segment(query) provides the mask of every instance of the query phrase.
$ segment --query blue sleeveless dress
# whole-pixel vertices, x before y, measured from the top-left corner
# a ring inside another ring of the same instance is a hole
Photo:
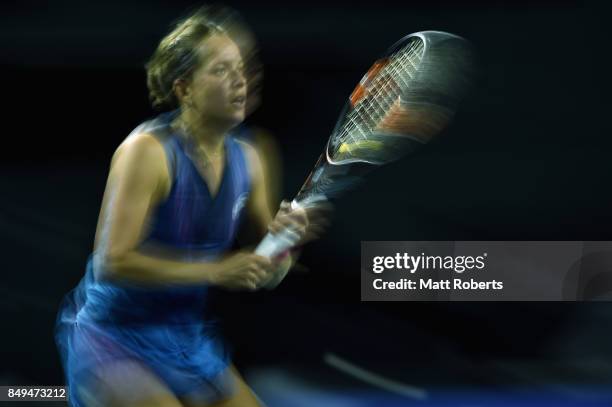
[[[207,286],[141,285],[100,280],[96,277],[103,266],[94,252],[88,259],[85,275],[76,288],[66,295],[58,313],[55,332],[56,343],[62,359],[71,406],[83,406],[76,388],[86,385],[98,368],[122,360],[136,361],[152,371],[179,397],[188,395],[210,402],[225,397],[233,391],[231,377],[227,372],[229,354],[206,311]],[[225,138],[226,162],[217,194],[213,198],[194,164],[187,155],[183,139],[176,134],[169,125],[178,112],[174,111],[159,116],[138,126],[133,132],[150,132],[164,145],[172,183],[170,194],[153,212],[149,229],[142,248],[144,253],[152,247],[164,247],[179,252],[184,260],[199,261],[213,260],[231,248],[251,186],[247,160],[242,147],[231,135]]]

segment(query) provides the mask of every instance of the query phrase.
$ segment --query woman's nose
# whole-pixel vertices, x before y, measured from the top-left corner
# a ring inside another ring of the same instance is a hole
[[[246,79],[244,75],[241,71],[234,71],[234,73],[232,79],[232,86],[237,88],[242,87],[246,85]]]

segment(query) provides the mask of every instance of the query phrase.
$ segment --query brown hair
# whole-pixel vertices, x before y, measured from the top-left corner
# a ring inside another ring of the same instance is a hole
[[[150,100],[154,108],[162,109],[167,108],[173,109],[179,107],[179,102],[174,91],[174,83],[176,79],[188,77],[201,62],[198,47],[205,38],[213,34],[225,32],[223,28],[215,22],[214,15],[220,12],[209,7],[201,7],[187,17],[182,19],[174,26],[173,30],[162,39],[152,56],[145,66]]]

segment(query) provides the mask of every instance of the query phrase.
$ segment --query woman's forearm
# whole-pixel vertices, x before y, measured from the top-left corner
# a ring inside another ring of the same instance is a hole
[[[214,276],[219,269],[220,263],[213,261],[209,262],[199,261],[188,261],[157,257],[151,256],[134,250],[118,256],[109,256],[104,259],[102,278],[148,284],[166,284],[187,285],[214,284]]]

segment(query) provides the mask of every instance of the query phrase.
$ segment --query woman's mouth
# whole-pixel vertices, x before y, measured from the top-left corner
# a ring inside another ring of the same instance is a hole
[[[246,97],[244,96],[238,96],[236,97],[231,99],[230,102],[234,107],[241,108],[244,106],[246,99]]]

